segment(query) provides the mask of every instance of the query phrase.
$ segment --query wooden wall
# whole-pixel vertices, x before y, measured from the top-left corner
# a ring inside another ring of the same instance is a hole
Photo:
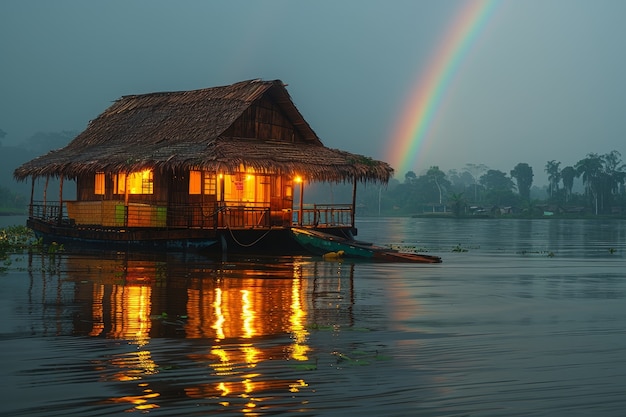
[[[276,104],[264,97],[254,105],[250,106],[242,115],[224,134],[226,136],[248,138],[255,138],[263,140],[274,140],[292,142],[298,142],[303,140],[286,116]]]

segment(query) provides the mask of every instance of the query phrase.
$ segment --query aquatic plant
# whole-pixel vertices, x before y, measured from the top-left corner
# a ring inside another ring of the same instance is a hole
[[[53,257],[59,252],[64,250],[63,245],[54,243],[47,246],[44,245],[41,239],[37,239],[32,230],[21,224],[16,226],[10,226],[0,229],[0,262],[3,264],[0,267],[0,272],[6,272],[12,266],[13,262],[11,255],[22,253],[26,251],[47,251],[48,256]]]
[[[457,244],[457,246],[452,249],[452,252],[466,252],[469,250],[464,248],[459,244]]]
[[[6,253],[13,252],[11,253],[19,252],[27,248],[31,247],[36,240],[33,231],[24,226],[10,226],[5,228],[0,229],[0,250],[2,253]]]
[[[378,349],[371,352],[359,350],[355,350],[348,354],[337,351],[330,352],[336,357],[336,364],[339,365],[339,364],[353,366],[359,366],[370,365],[374,362],[379,361],[387,361],[393,359],[390,357],[379,353]]]

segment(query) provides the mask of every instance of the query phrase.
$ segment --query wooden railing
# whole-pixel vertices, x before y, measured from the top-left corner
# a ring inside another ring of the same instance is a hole
[[[67,220],[66,212],[62,210],[62,208],[58,202],[36,202],[31,205],[29,211],[30,217],[37,219],[51,222],[58,221]]]
[[[353,226],[353,214],[351,205],[347,204],[336,204],[332,205],[328,204],[304,205],[301,211],[299,208],[294,209],[294,217],[293,221],[294,225],[313,227],[349,227]]]
[[[29,211],[31,217],[51,223],[114,227],[136,227],[207,228],[261,228],[299,226],[304,227],[353,227],[353,213],[350,205],[345,204],[331,205],[308,205],[295,209],[273,210],[269,207],[241,206],[221,204],[191,204],[172,206],[131,203],[125,206],[123,201],[64,201],[62,207],[58,201],[34,202]]]

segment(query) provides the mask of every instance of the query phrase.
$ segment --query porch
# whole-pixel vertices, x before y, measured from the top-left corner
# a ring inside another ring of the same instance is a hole
[[[234,205],[223,203],[212,204],[160,205],[133,203],[125,205],[123,201],[108,201],[38,201],[31,204],[29,210],[29,218],[52,224],[81,227],[126,228],[181,229],[203,229],[207,230],[230,229],[253,229],[288,228],[293,226],[319,228],[354,228],[353,210],[351,204],[305,204],[292,210],[274,210],[269,207]]]

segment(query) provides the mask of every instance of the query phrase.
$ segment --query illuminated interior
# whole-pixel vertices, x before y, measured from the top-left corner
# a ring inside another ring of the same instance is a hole
[[[217,195],[217,176],[213,173],[210,172],[196,171],[193,170],[189,172],[189,195],[198,195],[202,194],[209,195]]]
[[[114,188],[116,194],[125,194],[128,185],[128,194],[153,194],[153,171],[149,169],[137,172],[133,172],[127,175],[124,173],[119,173],[114,176]]]
[[[265,174],[255,172],[254,168],[245,168],[240,172],[232,174],[223,174],[223,195],[226,202],[242,205],[269,206],[270,200],[270,176]]]
[[[201,194],[201,181],[202,175],[201,171],[190,171],[189,176],[189,193],[190,195],[194,195]]]
[[[101,172],[99,172],[95,174],[95,183],[94,185],[95,189],[94,193],[97,195],[104,195],[105,193],[105,174]]]

